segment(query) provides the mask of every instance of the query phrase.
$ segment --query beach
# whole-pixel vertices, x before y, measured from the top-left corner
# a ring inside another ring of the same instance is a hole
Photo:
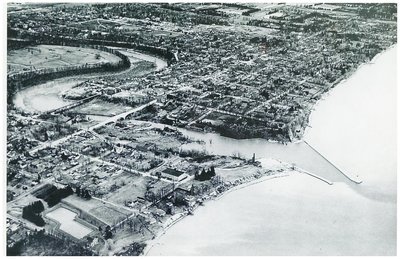
[[[394,46],[357,70],[353,75],[347,78],[326,94],[315,106],[303,142],[289,143],[285,145],[261,139],[248,139],[240,140],[227,138],[214,133],[204,133],[178,128],[184,135],[205,142],[200,147],[210,154],[230,156],[236,154],[249,159],[254,152],[258,161],[272,158],[286,163],[287,167],[294,166],[299,173],[294,172],[288,175],[268,176],[242,184],[232,188],[195,210],[195,217],[179,215],[171,219],[165,229],[149,242],[144,254],[149,255],[391,255],[395,253],[396,244],[396,182],[395,109],[396,64],[393,55],[398,49]],[[49,101],[43,107],[42,97],[52,101],[50,106],[62,106],[69,102],[60,97],[60,93],[80,82],[76,80],[60,79],[23,90],[16,95],[14,101],[18,108],[44,111],[49,108]],[[362,243],[362,246],[349,246],[348,244]],[[387,246],[376,246],[385,241]],[[195,146],[182,147],[191,150]],[[215,228],[215,220],[221,227]],[[211,233],[203,233],[208,229]]]
[[[396,57],[397,46],[395,46],[375,58],[371,63],[363,65],[350,77],[331,90],[324,100],[318,103],[311,120],[311,127],[306,133],[305,140],[341,169],[364,182],[358,185],[332,179],[334,185],[328,185],[322,181],[304,174],[295,174],[288,177],[274,179],[232,192],[215,202],[208,202],[205,207],[200,207],[192,217],[186,217],[169,229],[166,234],[157,239],[147,255],[318,255],[396,255],[396,154],[395,147],[396,143],[395,124]]]
[[[153,256],[164,255],[286,255],[388,255],[395,253],[395,243],[396,229],[382,219],[387,217],[386,211],[394,211],[395,205],[382,203],[368,199],[356,194],[344,184],[336,184],[330,186],[323,182],[302,174],[297,174],[287,177],[277,178],[234,191],[216,201],[211,201],[196,210],[195,215],[186,217],[167,231],[165,235],[161,237],[147,255]],[[392,242],[387,242],[388,234],[391,238]],[[395,217],[395,213],[389,216]]]

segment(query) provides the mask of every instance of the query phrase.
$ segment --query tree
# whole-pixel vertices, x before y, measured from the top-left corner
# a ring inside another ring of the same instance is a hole
[[[44,206],[42,202],[40,201],[36,201],[31,204],[24,207],[23,206],[22,214],[22,218],[26,219],[37,225],[41,227],[45,225],[45,221],[44,220],[40,214],[43,210],[44,212]]]
[[[156,197],[155,193],[153,191],[149,190],[147,191],[146,191],[145,195],[145,199],[152,202],[155,201]]]
[[[60,202],[61,200],[62,199],[69,196],[69,195],[73,194],[73,191],[71,187],[69,186],[66,187],[61,189],[58,189],[54,187],[55,190],[50,193],[44,200],[48,203],[49,207],[52,207]]]
[[[85,190],[85,198],[87,199],[91,199],[91,195],[89,191],[87,190]]]
[[[79,186],[77,186],[75,192],[79,198],[80,195],[81,197],[81,190]]]
[[[216,175],[214,166],[211,166],[210,171],[210,176],[213,177]]]
[[[112,227],[108,226],[105,228],[105,232],[104,237],[106,240],[112,238],[113,234],[112,233],[111,228]]]
[[[201,173],[195,173],[195,180],[202,181],[209,180],[216,175],[214,166],[211,166],[208,170],[202,169]]]

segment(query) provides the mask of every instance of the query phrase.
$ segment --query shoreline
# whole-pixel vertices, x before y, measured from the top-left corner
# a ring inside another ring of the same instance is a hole
[[[378,58],[386,52],[390,50],[398,44],[396,43],[392,45],[375,55],[372,59],[367,62],[361,63],[361,64],[344,75],[341,79],[339,78],[337,83],[332,86],[328,91],[322,94],[320,99],[318,99],[316,103],[312,106],[310,115],[308,117],[308,121],[301,139],[299,139],[295,142],[304,142],[306,137],[309,133],[309,128],[313,127],[311,126],[313,119],[313,111],[317,109],[318,105],[320,105],[320,102],[325,101],[326,98],[331,94],[333,90],[337,88],[337,86],[345,82],[360,69],[367,65],[373,64],[376,60]]]
[[[230,193],[259,183],[277,178],[286,177],[290,176],[287,172],[286,174],[280,175],[267,175],[263,176],[260,178],[252,181],[252,180],[249,181],[232,187],[213,198],[210,198],[204,201],[204,206],[211,201],[217,201],[224,197],[226,195]],[[157,240],[164,235],[165,235],[168,230],[183,219],[190,215],[186,214],[188,213],[180,213],[178,217],[169,224],[161,231],[156,236],[155,238],[150,240],[146,242],[146,246],[145,248],[140,255],[141,256],[147,256],[147,255],[153,247],[157,244]],[[200,205],[197,205],[192,211],[196,211]],[[302,172],[298,172],[296,173],[300,173]]]
[[[310,128],[312,128],[314,111],[320,106],[322,102],[326,100],[338,86],[344,83],[351,77],[356,74],[359,70],[368,65],[372,65],[377,59],[385,53],[396,47],[397,43],[395,43],[377,54],[370,61],[362,63],[361,64],[344,75],[342,79],[338,79],[338,82],[331,87],[328,91],[321,95],[321,98],[312,106],[310,114],[308,117],[308,121],[303,134],[301,138],[296,141],[291,143],[299,143],[303,142],[311,148],[339,171],[343,175],[351,181],[357,184],[362,184],[363,180],[355,180],[356,176],[351,172],[344,172],[329,160],[312,146],[306,141],[307,136],[309,136],[310,132]]]
[[[361,64],[355,68],[350,71],[340,79],[338,79],[338,82],[331,87],[328,91],[324,93],[321,97],[312,107],[311,111],[315,110],[319,106],[320,102],[325,100],[325,98],[331,94],[332,90],[352,76],[359,70],[366,65],[371,64],[378,58],[383,54],[396,46],[398,44],[393,44],[381,52],[376,55],[369,61]],[[206,200],[204,206],[211,200],[218,201],[226,195],[235,191],[269,180],[276,178],[291,176],[287,171],[282,174],[276,175],[265,175],[258,179],[251,180],[233,187],[217,195],[217,197]],[[141,254],[141,256],[147,256],[150,251],[157,243],[160,238],[173,226],[179,222],[188,215],[184,213],[174,220],[153,239],[147,242],[145,248]],[[301,174],[305,174],[316,179],[321,181],[329,185],[333,185],[334,183],[324,178],[300,168],[295,167],[293,171]],[[294,143],[299,143],[303,142],[310,146],[314,151],[315,149],[309,145],[305,139],[309,132],[308,128],[311,127],[312,121],[312,116],[313,112],[311,112],[308,118],[308,122],[303,135],[302,138],[291,142]],[[335,166],[343,175],[356,184],[361,184],[363,181],[356,181],[350,176],[345,173]],[[278,160],[281,164],[288,168],[290,165]],[[272,140],[265,140],[269,142],[280,143],[280,141]],[[319,155],[326,159],[322,154]],[[196,206],[195,210],[200,206]],[[332,164],[329,160],[327,161]],[[191,129],[183,128],[189,130]],[[319,153],[318,151],[315,152]]]
[[[170,125],[172,127],[179,128],[191,131],[202,133],[214,133],[220,135],[218,136],[239,140],[258,139],[262,139],[270,143],[276,143],[284,145],[288,143],[295,143],[293,144],[304,142],[304,140],[307,135],[312,123],[312,118],[313,112],[317,107],[320,103],[320,102],[325,100],[337,86],[345,82],[362,68],[366,65],[373,64],[377,58],[378,58],[383,54],[393,48],[398,44],[396,42],[375,55],[371,60],[364,62],[360,63],[358,66],[354,67],[347,72],[343,75],[336,79],[331,85],[328,90],[324,92],[321,96],[311,107],[310,112],[306,119],[307,121],[306,125],[303,130],[303,134],[302,134],[301,138],[292,138],[294,140],[286,141],[279,139],[270,139],[257,137],[243,138],[238,138],[225,136],[218,132],[214,130],[209,131],[204,128],[190,126],[190,127],[183,126],[183,127],[176,126]]]
[[[309,146],[331,164],[336,167],[338,171],[351,181],[356,184],[360,184],[364,181],[361,179],[356,180],[357,177],[351,172],[344,172],[330,161],[323,155],[307,142],[306,139],[310,133],[310,128],[312,128],[313,120],[314,110],[318,109],[322,102],[326,100],[338,86],[344,83],[352,76],[356,74],[359,70],[368,65],[374,64],[377,59],[385,53],[396,47],[398,43],[395,43],[382,51],[373,57],[370,61],[360,64],[357,68],[353,69],[354,71],[345,75],[338,83],[331,87],[329,91],[325,92],[321,97],[312,107],[311,112],[308,118],[308,122],[303,134],[302,138],[297,141],[299,142],[303,142]]]
[[[280,177],[285,177],[290,175],[287,171],[285,176],[283,171],[283,174],[269,175],[265,175],[258,178],[254,178],[235,186],[229,187],[225,191],[220,193],[215,197],[207,199],[204,203],[210,200],[218,201],[227,194],[250,186],[256,184],[269,180]],[[313,106],[310,113],[309,120],[309,124],[311,124],[311,118],[313,114],[314,109],[319,105],[321,100],[332,92],[332,89],[334,89],[340,84],[344,82],[353,75],[360,69],[365,65],[372,64],[377,58],[398,44],[394,44],[384,50],[376,55],[368,62],[363,63],[358,66],[350,71],[348,75],[346,74],[343,78],[339,79],[337,83],[321,96],[321,97]],[[158,232],[155,238],[150,240],[146,242],[146,246],[142,253],[143,255],[147,255],[149,251],[153,248],[159,238],[163,235],[173,226],[188,215],[186,212],[175,214],[180,216],[173,219],[162,231]],[[330,185],[334,184],[333,183],[317,175],[308,172],[297,167],[294,171],[298,173],[303,173],[322,181]],[[271,141],[267,139],[262,139],[268,142],[272,142],[282,144],[281,142],[275,140]],[[304,140],[305,132],[302,138],[296,142],[303,142],[308,143]],[[354,182],[350,177],[342,172],[342,174]],[[284,164],[285,168],[289,165]],[[183,128],[182,129],[188,130],[190,129]],[[198,205],[193,210],[197,209]],[[150,121],[143,121],[144,123]],[[179,129],[179,127],[174,127]],[[307,124],[306,130],[308,126]]]
[[[218,201],[227,195],[231,193],[266,181],[271,180],[278,178],[289,177],[293,174],[304,174],[309,176],[315,179],[323,182],[329,185],[333,185],[334,183],[320,176],[311,173],[303,169],[296,167],[293,169],[290,168],[290,165],[284,162],[277,160],[286,170],[282,172],[276,174],[268,175],[261,176],[260,178],[256,178],[249,180],[245,182],[232,187],[218,194],[214,197],[210,197],[209,199],[205,200],[202,206],[206,206],[211,201]],[[141,256],[146,256],[150,251],[158,242],[161,237],[166,234],[168,230],[183,219],[190,215],[187,213],[180,213],[178,217],[170,223],[152,239],[146,242],[146,246],[140,255]],[[202,205],[197,205],[193,208],[193,212],[197,210]]]
[[[66,76],[44,81],[25,87],[19,91],[16,92],[12,98],[11,106],[20,113],[28,113],[35,114],[44,112],[40,111],[31,106],[25,104],[24,99],[26,95],[22,93],[24,90],[28,90],[33,87],[38,87],[53,84],[58,82],[83,81],[83,82],[88,80],[102,78],[106,78],[112,76],[117,76],[121,74],[128,73],[136,68],[135,62],[130,62],[129,67],[121,70],[109,72],[101,72],[91,71],[90,73],[75,75]],[[126,51],[122,50],[125,54],[121,53],[128,59],[132,58],[140,59],[136,56],[140,56],[142,57],[141,61],[152,62],[154,63],[155,69],[150,71],[146,71],[144,74],[161,71],[167,66],[165,60],[157,56],[152,56],[136,49],[127,49]],[[63,90],[53,95],[58,97],[62,102],[69,102],[74,103],[80,100],[73,100],[63,97],[62,95],[66,90],[74,88],[81,83],[78,84],[70,88]],[[106,47],[118,51],[122,48],[117,48],[110,46],[105,46]],[[68,104],[61,106],[56,108],[61,108],[70,104]],[[143,76],[140,73],[137,77]],[[126,53],[132,51],[128,54]],[[161,64],[163,62],[166,64]]]

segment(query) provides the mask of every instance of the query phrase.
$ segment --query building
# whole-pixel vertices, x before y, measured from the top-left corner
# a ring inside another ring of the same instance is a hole
[[[184,199],[185,204],[190,207],[192,207],[196,204],[196,200],[194,196],[186,196]]]
[[[189,176],[185,173],[181,171],[175,169],[169,168],[167,168],[161,172],[161,176],[167,179],[178,182],[183,180],[184,179],[188,177]]]

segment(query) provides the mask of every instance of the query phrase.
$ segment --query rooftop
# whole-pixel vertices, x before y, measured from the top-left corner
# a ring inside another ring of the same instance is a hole
[[[182,175],[183,173],[184,175],[184,172],[174,169],[170,168],[166,168],[166,169],[162,171],[162,173],[167,174],[178,177]]]

